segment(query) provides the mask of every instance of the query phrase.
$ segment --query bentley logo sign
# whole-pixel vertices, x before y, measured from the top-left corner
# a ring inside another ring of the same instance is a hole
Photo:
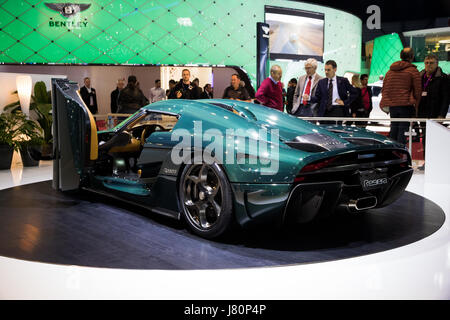
[[[75,15],[80,12],[87,10],[91,5],[92,4],[85,4],[65,3],[45,3],[46,6],[50,9],[58,12],[63,16],[67,18]]]

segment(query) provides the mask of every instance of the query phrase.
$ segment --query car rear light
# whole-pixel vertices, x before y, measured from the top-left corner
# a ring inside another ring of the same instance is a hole
[[[408,157],[407,153],[403,152],[396,151],[392,151],[393,155],[397,158],[403,161],[400,164],[401,167],[406,167],[408,164]]]
[[[392,151],[393,155],[397,157],[399,159],[406,161],[408,160],[408,156],[407,153],[403,152],[396,151]]]
[[[301,169],[300,174],[319,170],[329,165],[334,161],[338,158],[337,157],[333,157],[328,159],[322,160],[318,162],[312,163],[305,166]]]

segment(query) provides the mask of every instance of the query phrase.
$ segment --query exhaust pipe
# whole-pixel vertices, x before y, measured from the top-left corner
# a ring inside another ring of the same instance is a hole
[[[356,212],[364,210],[367,210],[376,207],[377,203],[377,199],[374,195],[369,197],[365,197],[354,200],[350,200],[346,207],[351,212]]]

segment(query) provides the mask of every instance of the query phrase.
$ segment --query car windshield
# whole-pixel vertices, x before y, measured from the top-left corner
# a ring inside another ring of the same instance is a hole
[[[130,122],[134,122],[135,119],[140,117],[142,113],[142,111],[138,110],[140,111],[138,111],[132,115],[125,119],[115,126],[113,130],[116,131],[120,130],[124,124]]]

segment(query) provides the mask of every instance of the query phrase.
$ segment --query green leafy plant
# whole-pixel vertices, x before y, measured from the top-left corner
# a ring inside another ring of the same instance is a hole
[[[34,95],[31,96],[30,112],[33,111],[42,130],[43,138],[42,142],[43,146],[51,144],[53,139],[52,134],[52,115],[51,92],[46,90],[46,86],[43,80],[35,83],[34,90]],[[20,101],[18,100],[11,103],[4,107],[4,110],[14,114],[20,111]],[[17,95],[17,91],[11,93]]]
[[[20,107],[20,102],[21,101],[17,100],[13,102],[5,106],[4,106],[3,110],[6,111],[13,113],[18,112],[16,111],[21,110]],[[18,96],[16,95],[18,94],[17,90],[13,92],[12,91],[12,95]],[[18,100],[18,97],[17,98]]]
[[[28,118],[20,111],[12,113],[5,112],[0,115],[0,145],[8,145],[17,151],[31,145],[35,146],[43,144],[42,130],[36,122]]]
[[[11,147],[14,147],[14,141],[15,133],[12,128],[14,127],[15,120],[13,115],[5,113],[1,113],[3,114],[0,114],[0,145],[7,145]]]
[[[52,122],[53,120],[52,115],[51,92],[46,90],[46,86],[44,82],[40,81],[41,82],[36,82],[34,89],[34,97],[32,95],[33,105],[30,109],[35,111],[37,116],[37,121],[43,130],[43,137],[45,146],[52,143]]]
[[[17,113],[19,125],[17,129],[19,135],[17,140],[20,150],[30,146],[39,146],[44,144],[44,138],[42,137],[42,133],[43,129],[34,121],[29,119],[22,113]]]

